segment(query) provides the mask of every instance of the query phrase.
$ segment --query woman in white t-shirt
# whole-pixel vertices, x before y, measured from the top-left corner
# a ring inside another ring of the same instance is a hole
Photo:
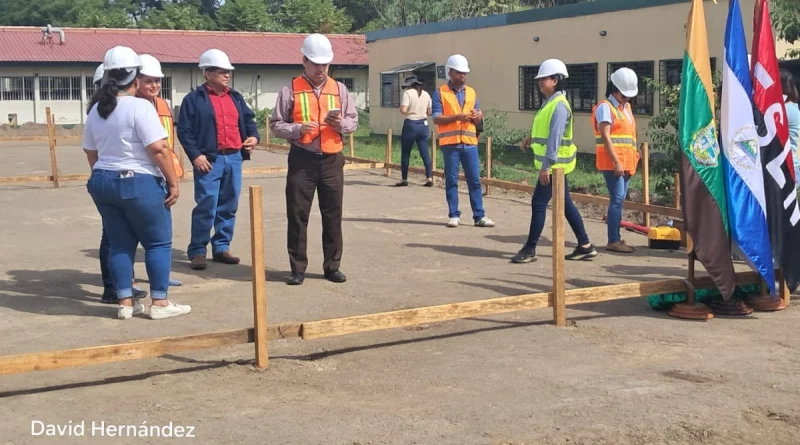
[[[415,75],[408,76],[403,86],[405,90],[402,97],[400,109],[405,118],[401,136],[402,155],[401,160],[401,169],[402,179],[396,186],[407,186],[410,155],[414,144],[416,142],[425,167],[427,180],[424,186],[429,187],[433,186],[432,175],[432,168],[428,143],[430,135],[427,118],[431,115],[432,102],[430,94],[422,88],[423,84]]]
[[[141,65],[139,57],[131,48],[117,46],[108,51],[104,59],[104,72],[99,100],[88,113],[84,130],[83,145],[92,173],[86,186],[101,215],[110,243],[109,267],[119,301],[118,318],[127,319],[144,312],[144,306],[132,295],[133,265],[138,243],[145,248],[145,262],[150,284],[151,305],[150,318],[159,319],[188,314],[191,310],[190,306],[177,304],[167,299],[172,247],[172,232],[170,208],[179,199],[178,180],[173,167],[166,133],[153,106],[145,100],[135,97],[138,86],[137,76]]]

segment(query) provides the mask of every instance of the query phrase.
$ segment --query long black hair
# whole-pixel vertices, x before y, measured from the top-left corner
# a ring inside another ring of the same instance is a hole
[[[792,75],[789,71],[785,69],[781,69],[780,72],[781,82],[783,94],[787,96],[787,100],[796,103],[800,103],[800,94],[798,94],[798,90]]]
[[[98,103],[102,95],[101,85],[101,81],[98,80],[97,82],[94,82],[94,87],[95,85],[94,91],[91,97],[86,111],[88,115],[96,103]]]
[[[107,119],[117,106],[117,101],[118,93],[127,89],[134,83],[138,75],[138,71],[127,84],[119,85],[130,76],[131,72],[125,69],[113,69],[106,71],[105,82],[102,86],[99,93],[99,99],[97,102],[97,109],[98,113],[103,119]]]

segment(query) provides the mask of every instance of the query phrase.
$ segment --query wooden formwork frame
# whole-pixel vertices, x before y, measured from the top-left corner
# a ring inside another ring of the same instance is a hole
[[[258,186],[250,186],[250,210],[254,319],[254,327],[217,332],[176,337],[161,338],[111,345],[7,356],[0,357],[0,375],[14,374],[102,364],[160,356],[179,352],[250,343],[255,343],[255,365],[260,368],[268,368],[268,340],[300,337],[306,340],[481,316],[552,307],[555,325],[563,327],[566,323],[566,306],[631,298],[681,291],[685,290],[683,278],[648,282],[637,282],[614,285],[565,290],[564,255],[564,175],[562,169],[553,169],[554,203],[563,202],[553,206],[553,291],[465,302],[306,322],[298,322],[267,325],[267,308],[264,249],[262,188]],[[754,272],[737,273],[737,284],[759,283],[759,276]],[[704,276],[695,281],[696,289],[713,287],[711,280]]]

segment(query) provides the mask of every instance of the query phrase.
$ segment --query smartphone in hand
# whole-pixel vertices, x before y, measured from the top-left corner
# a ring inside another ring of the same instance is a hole
[[[329,117],[333,118],[338,117],[341,113],[341,109],[337,109],[332,109],[328,111],[327,117]]]

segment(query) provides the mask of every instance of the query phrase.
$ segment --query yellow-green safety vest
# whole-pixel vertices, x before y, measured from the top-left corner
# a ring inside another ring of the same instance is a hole
[[[569,174],[575,169],[577,148],[573,141],[573,114],[569,103],[564,94],[559,94],[554,99],[549,101],[536,115],[533,122],[531,133],[531,145],[534,155],[534,166],[537,171],[542,168],[542,161],[546,159],[547,144],[550,134],[550,125],[552,117],[559,103],[563,103],[567,108],[569,112],[569,117],[568,124],[564,133],[557,153],[558,159],[556,164],[552,164],[550,168],[563,168],[565,174]]]

